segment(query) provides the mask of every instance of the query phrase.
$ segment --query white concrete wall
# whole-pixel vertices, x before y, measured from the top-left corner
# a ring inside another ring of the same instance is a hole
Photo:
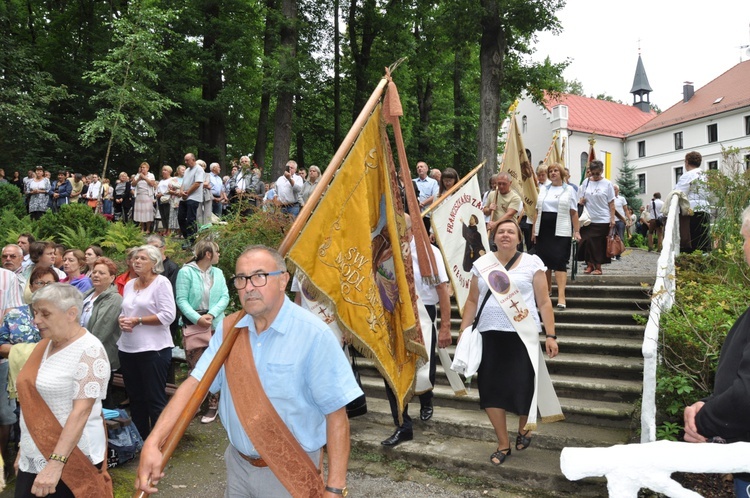
[[[731,147],[750,148],[750,136],[745,135],[744,118],[750,114],[750,106],[741,109],[630,137],[625,142],[629,163],[636,168],[635,175],[646,173],[646,193],[639,196],[645,202],[649,202],[654,192],[662,192],[662,199],[672,190],[675,183],[675,168],[684,166],[684,155],[691,151],[701,152],[703,159],[702,169],[707,170],[709,161],[717,161],[721,169],[722,165],[721,149]],[[718,124],[718,142],[709,144],[707,126],[713,123]],[[674,132],[683,132],[683,150],[674,150]],[[646,141],[646,157],[638,158],[638,141]]]

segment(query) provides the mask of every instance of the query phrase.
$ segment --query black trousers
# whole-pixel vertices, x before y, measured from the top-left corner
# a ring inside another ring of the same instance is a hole
[[[159,351],[146,351],[138,353],[127,353],[120,351],[119,356],[123,378],[127,394],[130,400],[131,417],[142,438],[146,439],[168,401],[165,388],[172,355],[172,348],[165,348]]]
[[[425,305],[433,325],[431,330],[432,342],[432,346],[430,354],[429,378],[430,382],[434,387],[436,375],[437,355],[437,334],[435,326],[436,312],[436,305]],[[412,420],[408,413],[408,403],[404,408],[402,415],[403,423],[399,425],[398,418],[398,406],[395,395],[389,385],[384,380],[386,393],[389,403],[394,423],[399,428],[408,430],[412,428]],[[432,389],[419,395],[420,405],[424,406],[431,403],[434,395]]]
[[[182,234],[185,240],[192,243],[196,230],[195,222],[196,223],[198,209],[201,203],[194,200],[183,200],[179,202],[178,213],[178,223]]]

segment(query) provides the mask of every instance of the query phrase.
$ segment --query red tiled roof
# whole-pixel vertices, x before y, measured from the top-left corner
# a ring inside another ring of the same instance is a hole
[[[750,61],[746,61],[736,65],[695,92],[692,98],[687,102],[680,101],[660,114],[654,119],[633,131],[630,135],[636,135],[642,133],[725,112],[750,105],[750,87],[748,83],[750,79]],[[714,103],[718,98],[722,98],[718,103]]]
[[[656,113],[652,111],[647,113],[633,106],[602,100],[569,94],[561,94],[556,98],[549,96],[545,100],[545,106],[551,113],[552,107],[561,104],[567,105],[569,110],[568,129],[581,132],[620,138],[624,138],[631,132],[655,117]]]

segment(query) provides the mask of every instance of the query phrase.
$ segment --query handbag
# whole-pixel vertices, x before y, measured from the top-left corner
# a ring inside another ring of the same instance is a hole
[[[366,395],[363,393],[362,395],[348,403],[346,406],[346,410],[348,418],[352,418],[363,415],[367,413],[367,404]],[[354,377],[358,385],[362,388],[362,384],[359,371],[358,371],[356,363],[356,354],[348,354],[351,358],[351,363]]]
[[[624,244],[617,233],[615,227],[612,227],[609,234],[607,238],[607,247],[606,251],[609,258],[621,255],[624,252],[625,248]]]
[[[591,221],[589,213],[586,207],[584,205],[579,216],[579,225],[583,227],[591,225]]]
[[[185,351],[208,347],[209,342],[212,336],[212,331],[211,327],[202,327],[198,325],[193,324],[183,327],[183,344]]]

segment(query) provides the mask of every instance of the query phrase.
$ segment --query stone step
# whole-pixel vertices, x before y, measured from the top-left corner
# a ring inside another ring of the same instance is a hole
[[[557,373],[551,376],[552,381],[559,396],[564,397],[606,401],[632,403],[639,398],[642,391],[642,382],[640,378],[636,379],[574,375],[566,375]],[[358,360],[358,369],[362,378],[374,378],[376,384],[382,384],[381,377],[370,360]],[[436,378],[435,383],[437,387],[445,388],[450,393],[449,382],[445,374],[443,366],[438,362],[436,369]],[[469,388],[477,390],[476,376],[470,381]]]
[[[632,403],[607,401],[600,399],[578,399],[559,396],[560,403],[567,420],[571,422],[601,426],[628,428],[634,407]],[[478,408],[478,392],[475,386],[469,390],[466,396],[457,396],[449,386],[436,383],[433,400],[434,406],[454,408],[461,410],[472,410]],[[362,376],[361,378],[363,389],[369,398],[386,399],[384,382],[381,377]]]
[[[406,461],[409,465],[418,466],[425,469],[438,469],[450,475],[470,477],[491,482],[510,491],[514,490],[529,496],[559,496],[596,497],[607,496],[606,481],[601,478],[589,478],[573,482],[567,480],[560,471],[560,451],[547,449],[535,444],[536,440],[524,451],[513,450],[511,455],[498,469],[490,463],[489,456],[498,446],[493,436],[484,441],[447,435],[420,421],[415,422],[413,441],[409,441],[392,448],[383,447],[380,442],[393,433],[393,426],[389,427],[373,422],[371,418],[360,417],[351,420],[351,432],[352,452],[363,453],[369,458],[393,461]]]
[[[555,326],[557,335],[561,337],[569,337],[573,336],[578,337],[611,338],[613,339],[626,338],[642,341],[645,328],[645,325],[639,324],[611,324],[589,323],[577,323],[562,321],[556,321]]]
[[[625,297],[621,298],[607,297],[581,296],[574,296],[566,291],[566,301],[567,310],[582,309],[609,310],[616,310],[645,311],[649,310],[651,302],[648,298]],[[560,311],[556,308],[558,301],[557,294],[555,291],[551,299],[556,312]]]
[[[609,355],[585,354],[560,354],[559,356],[547,360],[547,366],[551,375],[557,374],[562,375],[575,375],[579,376],[629,380],[642,380],[643,368],[643,358],[621,357]]]

